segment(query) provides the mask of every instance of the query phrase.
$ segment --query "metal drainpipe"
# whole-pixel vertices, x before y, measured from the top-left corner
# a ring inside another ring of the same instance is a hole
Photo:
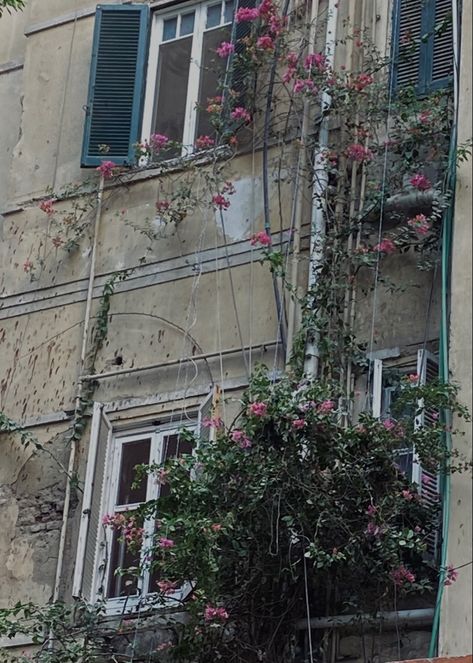
[[[88,288],[82,338],[82,344],[80,358],[80,366],[78,387],[75,402],[75,411],[79,407],[83,391],[83,381],[80,377],[84,370],[86,356],[88,335],[90,323],[95,273],[96,254],[101,215],[104,184],[104,179],[101,175],[97,192],[95,221],[94,226],[94,234],[90,262],[90,267],[88,281]],[[63,515],[61,527],[59,546],[54,588],[52,602],[57,602],[59,598],[62,573],[68,521],[70,508],[71,488],[71,481],[67,479]],[[71,476],[74,470],[77,444],[72,438],[69,457],[68,468],[68,476]],[[52,646],[54,634],[50,634],[50,646]]]
[[[326,169],[320,169],[314,179],[312,194],[311,228],[310,233],[310,252],[308,286],[309,291],[315,286],[318,276],[318,270],[323,260],[326,229],[325,211],[322,203],[328,184],[328,175]],[[324,53],[328,66],[333,67],[334,63],[336,34],[338,13],[338,0],[329,0]],[[313,162],[315,167],[321,162],[321,158],[328,146],[329,136],[329,121],[326,113],[330,108],[332,99],[330,94],[324,90],[321,101],[322,111],[325,115],[320,125],[318,147],[314,149]],[[305,354],[304,373],[310,378],[316,377],[319,369],[319,333],[315,330],[313,338],[307,342]]]

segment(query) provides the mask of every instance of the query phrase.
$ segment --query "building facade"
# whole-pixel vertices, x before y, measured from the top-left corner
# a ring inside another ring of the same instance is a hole
[[[294,286],[305,292],[310,277],[312,188],[293,183],[298,151],[289,151],[286,164],[278,168],[276,139],[269,152],[269,168],[259,142],[237,152],[230,165],[231,206],[200,207],[215,172],[215,161],[198,152],[190,169],[149,163],[142,154],[140,168],[128,169],[137,143],[155,133],[189,145],[211,132],[202,107],[215,93],[216,77],[205,61],[231,34],[234,9],[232,2],[180,2],[102,3],[98,9],[88,0],[28,0],[25,10],[0,18],[1,173],[0,412],[19,429],[10,433],[4,423],[0,472],[0,609],[24,600],[44,604],[52,600],[94,599],[104,586],[110,615],[122,613],[131,580],[113,573],[124,562],[118,542],[100,530],[100,520],[105,513],[118,513],[152,496],[160,488],[134,489],[130,478],[133,466],[178,453],[177,434],[182,425],[194,430],[215,404],[225,421],[231,422],[240,409],[239,399],[255,366],[262,361],[276,377],[285,369],[289,346],[300,325],[300,313],[262,259],[254,233],[267,232],[268,200],[273,246],[294,249],[290,268]],[[396,283],[401,277],[415,285],[406,292],[378,290],[375,298],[360,288],[354,324],[366,350],[369,368],[356,374],[354,407],[382,417],[391,392],[383,377],[391,371],[436,373],[443,356],[452,379],[460,384],[461,402],[471,402],[471,165],[466,159],[457,172],[451,253],[444,273],[450,272],[448,292],[443,286],[441,268],[417,271],[411,253],[389,256],[389,277]],[[314,8],[295,2],[301,12],[325,18],[325,28],[314,38],[321,52],[332,39],[335,68],[351,70],[358,62],[356,40],[343,40],[355,28],[369,35],[380,54],[391,54],[392,43],[408,32],[421,35],[428,17],[455,9],[440,52],[412,53],[395,75],[416,78],[417,58],[436,59],[438,81],[442,80],[441,66],[454,56],[459,145],[468,141],[471,122],[471,2],[396,2],[392,0],[341,0],[337,3],[314,0]],[[444,519],[447,542],[443,563],[457,567],[461,580],[440,592],[440,601],[428,601],[402,617],[402,659],[428,655],[433,631],[441,655],[471,654],[471,481],[467,474],[454,475],[446,489],[450,497]],[[337,657],[363,661],[359,640],[341,628]],[[399,644],[389,630],[375,643],[377,660],[398,659]],[[125,166],[118,177],[103,179],[95,169],[106,161]],[[0,642],[9,651],[20,652],[30,645],[27,636]],[[117,46],[118,38],[122,57],[118,70],[111,62],[106,82],[103,73]],[[111,122],[107,105],[100,110],[101,93],[119,109]],[[463,453],[470,455],[471,426],[464,423]],[[165,207],[177,191],[183,192],[181,207]],[[154,578],[144,577],[138,590],[146,596]],[[106,536],[111,554],[106,565],[102,556]],[[293,234],[295,208],[300,213],[299,233]],[[427,85],[424,69],[417,86]],[[106,333],[99,336],[105,315]],[[448,343],[448,360],[441,345]],[[54,214],[47,206],[54,198]]]

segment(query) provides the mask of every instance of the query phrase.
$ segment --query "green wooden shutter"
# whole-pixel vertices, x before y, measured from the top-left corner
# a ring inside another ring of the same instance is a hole
[[[417,94],[424,95],[436,89],[448,86],[452,81],[453,58],[453,29],[451,11],[451,0],[396,0],[394,7],[392,60],[393,64],[393,84],[396,89],[410,85],[415,87]]]
[[[118,164],[131,164],[134,159],[134,145],[140,138],[142,108],[148,45],[149,5],[128,5],[98,5],[96,11],[92,56],[81,163],[83,167],[99,166],[103,160],[110,160]],[[109,148],[107,152],[102,151],[100,145],[105,145]]]

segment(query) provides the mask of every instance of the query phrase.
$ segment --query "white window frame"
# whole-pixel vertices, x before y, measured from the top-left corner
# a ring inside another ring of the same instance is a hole
[[[179,433],[183,427],[176,427],[175,421],[158,426],[144,426],[126,430],[117,430],[112,433],[107,451],[106,468],[101,508],[101,517],[106,514],[131,511],[139,507],[142,503],[122,505],[117,506],[116,502],[119,483],[119,475],[123,446],[127,443],[151,438],[150,463],[161,464],[164,450],[164,437]],[[105,597],[110,580],[111,570],[108,566],[112,548],[113,528],[104,526],[100,523],[101,534],[98,539],[97,545],[94,581],[91,594],[98,600],[104,600],[106,615],[113,615],[134,612],[152,604],[157,592],[149,591],[149,571],[145,570],[138,580],[138,594],[126,597]],[[145,541],[150,541],[155,532],[153,519],[147,519],[144,524],[145,532],[139,560],[143,564],[149,548]],[[171,606],[182,601],[189,592],[189,583],[185,584],[166,598],[166,605]],[[146,502],[159,498],[159,485],[155,478],[150,474],[147,479]],[[194,433],[196,424],[185,426],[186,430]],[[105,596],[100,593],[102,587]]]
[[[184,126],[182,144],[183,144],[182,157],[193,153],[196,138],[197,116],[197,106],[199,99],[201,76],[200,66],[205,32],[232,25],[232,22],[224,22],[225,0],[221,0],[221,21],[219,25],[206,29],[207,7],[218,4],[215,0],[208,0],[204,2],[187,2],[166,10],[153,11],[148,61],[148,74],[146,84],[142,126],[142,141],[148,140],[151,133],[156,95],[159,53],[161,43],[168,43],[192,36],[192,44]],[[195,11],[194,29],[192,34],[163,41],[164,21],[177,16],[178,20],[176,33],[179,34],[181,15],[189,13],[189,9]]]

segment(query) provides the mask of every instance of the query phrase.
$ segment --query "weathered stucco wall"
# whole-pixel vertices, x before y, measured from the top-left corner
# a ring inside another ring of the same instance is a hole
[[[450,362],[453,381],[460,385],[460,400],[471,409],[472,402],[472,185],[471,157],[468,162],[461,164],[458,171],[453,238],[451,283]],[[472,540],[472,483],[470,472],[459,475],[453,475],[451,483],[451,500],[447,563],[460,568],[457,582],[445,589],[441,612],[440,655],[459,655],[471,653],[473,649],[472,596],[473,581],[472,568],[473,551]],[[472,8],[470,0],[463,2],[461,62],[466,64],[460,68],[460,85],[458,139],[460,145],[471,138],[472,122]],[[455,443],[462,453],[471,460],[472,438],[472,426],[462,421],[455,421],[456,425],[465,433],[464,438],[457,436]]]

